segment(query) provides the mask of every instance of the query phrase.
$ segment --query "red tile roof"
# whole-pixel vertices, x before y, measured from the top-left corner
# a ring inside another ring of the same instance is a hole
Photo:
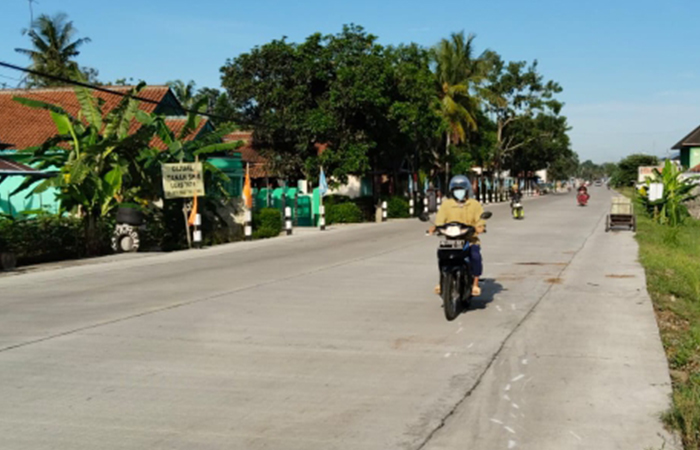
[[[187,122],[187,119],[185,118],[170,117],[165,119],[165,123],[173,132],[177,137]],[[202,118],[198,126],[183,139],[187,141],[195,139],[202,131],[209,121],[207,118]],[[158,138],[154,137],[150,144],[152,147],[161,150],[167,149],[167,145]]]
[[[26,165],[19,163],[6,159],[0,158],[0,173],[5,172],[37,172],[37,170],[30,167]]]
[[[242,161],[249,164],[250,173],[250,177],[254,179],[269,177],[273,177],[272,173],[266,168],[268,160],[255,149],[253,147],[253,133],[249,131],[235,131],[223,137],[224,142],[243,141],[243,145],[234,151],[240,152]]]
[[[76,116],[80,110],[80,105],[73,88],[47,88],[45,89],[17,90],[0,90],[0,140],[14,149],[22,149],[38,145],[56,134],[56,128],[48,111],[28,107],[13,100],[14,97],[23,97],[58,105],[65,109],[70,114]],[[146,112],[154,112],[159,105],[166,97],[169,91],[168,86],[147,86],[139,94],[139,96],[159,103],[140,102],[139,108]],[[97,91],[93,91],[95,96],[105,101],[102,110],[105,115],[116,106],[123,97],[119,95]],[[131,86],[111,86],[109,89],[120,92],[129,92]],[[132,126],[132,132],[139,128],[139,124],[135,122]]]
[[[688,170],[688,172],[695,173],[700,173],[700,165],[698,165]]]

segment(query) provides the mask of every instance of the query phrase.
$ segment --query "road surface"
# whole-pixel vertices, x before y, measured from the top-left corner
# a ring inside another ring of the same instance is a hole
[[[452,323],[445,321],[439,298],[431,293],[437,279],[435,247],[438,240],[422,235],[426,225],[415,220],[370,224],[249,243],[0,278],[0,448],[13,450],[72,449],[288,449],[292,450],[333,449],[633,449],[660,448],[666,436],[657,416],[669,406],[670,379],[631,232],[605,233],[602,219],[609,206],[610,192],[594,188],[590,207],[576,207],[573,193],[527,200],[525,221],[510,220],[506,204],[487,206],[495,215],[483,240],[486,268],[482,299]]]

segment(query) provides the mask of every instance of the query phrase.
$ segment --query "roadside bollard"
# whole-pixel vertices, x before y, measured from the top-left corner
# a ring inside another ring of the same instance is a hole
[[[443,197],[439,196],[437,198],[437,204],[438,210],[441,206],[442,202],[442,198]]]
[[[244,234],[245,240],[249,241],[252,240],[252,214],[251,210],[247,209],[246,208],[244,215]]]
[[[320,204],[319,211],[320,216],[319,221],[319,226],[321,231],[325,230],[326,226],[325,215],[325,206]]]
[[[414,215],[414,201],[412,197],[410,200],[409,198],[409,213],[410,217],[413,217]]]
[[[195,217],[193,235],[193,243],[195,248],[202,248],[202,242],[201,219],[201,215],[196,213]]]
[[[381,206],[382,208],[382,222],[386,222],[387,220],[388,215],[387,214],[387,202],[385,201],[383,201]]]
[[[428,199],[429,198],[425,197],[423,199],[424,208],[423,210],[424,214],[428,214],[429,212],[428,203]]]
[[[285,207],[285,224],[286,234],[287,236],[292,235],[292,230],[291,207]]]

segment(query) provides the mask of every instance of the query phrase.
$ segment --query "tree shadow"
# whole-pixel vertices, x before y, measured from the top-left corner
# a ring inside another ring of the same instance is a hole
[[[482,292],[480,296],[472,299],[469,307],[467,311],[485,309],[489,303],[493,302],[496,295],[504,290],[503,286],[495,280],[486,278],[481,280],[480,285]]]

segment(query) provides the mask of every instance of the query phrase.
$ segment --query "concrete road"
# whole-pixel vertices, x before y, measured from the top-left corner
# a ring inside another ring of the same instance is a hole
[[[486,265],[483,299],[452,323],[445,321],[439,298],[431,293],[437,279],[435,239],[423,236],[425,225],[415,220],[363,225],[272,240],[0,278],[0,449],[184,449],[502,449],[633,449],[660,448],[666,437],[657,416],[669,406],[670,381],[642,271],[636,261],[636,246],[630,232],[604,233],[602,219],[609,206],[610,192],[595,188],[589,208],[576,208],[573,194],[527,200],[525,221],[510,220],[506,204],[487,207],[495,213],[483,242]]]

